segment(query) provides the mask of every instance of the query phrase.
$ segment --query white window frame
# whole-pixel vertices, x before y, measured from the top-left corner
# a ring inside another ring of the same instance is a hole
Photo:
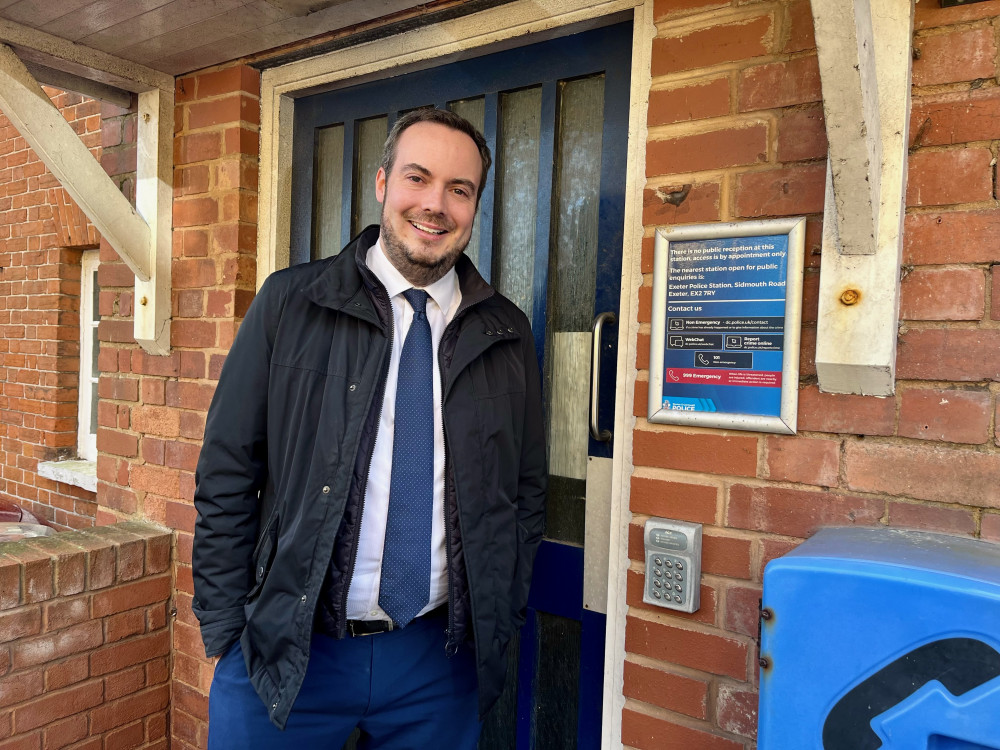
[[[89,461],[96,461],[97,456],[96,439],[96,425],[91,432],[92,401],[96,396],[99,374],[94,367],[94,350],[98,345],[98,332],[99,316],[95,315],[94,307],[95,303],[94,296],[99,258],[99,250],[90,250],[83,253],[81,264],[80,304],[79,308],[80,346],[78,374],[78,426],[77,453],[79,458]]]

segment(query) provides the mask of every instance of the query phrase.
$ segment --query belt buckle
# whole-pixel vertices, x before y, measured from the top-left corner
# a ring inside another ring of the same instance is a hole
[[[389,632],[395,629],[395,623],[390,620],[381,622],[383,629],[366,632],[359,632],[355,630],[356,621],[347,621],[347,629],[352,637],[357,637],[370,636],[386,632]]]

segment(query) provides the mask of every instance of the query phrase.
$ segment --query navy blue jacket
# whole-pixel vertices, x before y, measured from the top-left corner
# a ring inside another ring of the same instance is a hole
[[[193,552],[194,602],[208,656],[219,654],[240,638],[250,678],[276,726],[283,727],[303,681],[315,623],[336,636],[344,634],[344,609],[360,524],[360,509],[391,347],[392,317],[387,293],[363,261],[379,230],[371,226],[337,256],[277,272],[266,280],[246,315],[226,361],[209,413],[196,478],[195,504],[198,512]],[[481,716],[493,705],[503,689],[507,643],[524,620],[533,561],[543,531],[546,466],[539,376],[531,330],[522,311],[486,284],[464,254],[456,265],[463,301],[439,343],[446,457],[445,495],[449,590],[449,647],[456,648],[470,637],[475,646]]]

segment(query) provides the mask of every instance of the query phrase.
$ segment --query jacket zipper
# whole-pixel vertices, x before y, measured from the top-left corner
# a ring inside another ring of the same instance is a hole
[[[360,499],[357,529],[352,545],[349,573],[344,589],[340,611],[340,621],[338,625],[338,634],[342,638],[346,637],[347,603],[350,588],[355,572],[357,554],[367,486],[369,479],[374,450],[374,441],[366,459],[363,485],[359,487]],[[391,307],[390,299],[389,324],[389,334],[387,351],[389,355],[386,359],[380,379],[380,385],[376,401],[369,408],[365,415],[366,421],[372,412],[371,408],[376,406],[380,415],[383,405],[387,378],[391,360],[391,354],[394,338],[394,318]],[[377,441],[378,424],[375,428]],[[382,286],[383,293],[387,293]]]
[[[448,486],[451,482],[451,474],[449,470],[448,449],[448,438],[445,420],[444,405],[446,385],[446,375],[443,363],[439,355],[438,359],[439,375],[441,382],[441,392],[440,407],[444,449],[445,481],[443,511],[446,548],[446,563],[448,586],[448,623],[446,643],[446,652],[452,655],[456,653],[459,645],[455,640],[454,585],[454,577],[452,561],[452,535],[448,520]],[[469,305],[465,310],[461,310],[446,327],[442,335],[442,341],[454,324],[471,309],[490,296]],[[474,601],[471,590],[472,586],[470,579],[469,588],[469,604],[471,611],[471,619],[473,630],[476,622]],[[458,523],[461,528],[461,517],[458,505],[457,486],[454,490]],[[478,651],[478,642],[474,640]]]

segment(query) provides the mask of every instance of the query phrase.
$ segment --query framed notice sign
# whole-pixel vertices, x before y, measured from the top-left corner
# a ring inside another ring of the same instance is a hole
[[[654,422],[794,434],[796,429],[802,282],[805,218],[784,219],[705,225],[657,230],[655,242],[648,420]]]

